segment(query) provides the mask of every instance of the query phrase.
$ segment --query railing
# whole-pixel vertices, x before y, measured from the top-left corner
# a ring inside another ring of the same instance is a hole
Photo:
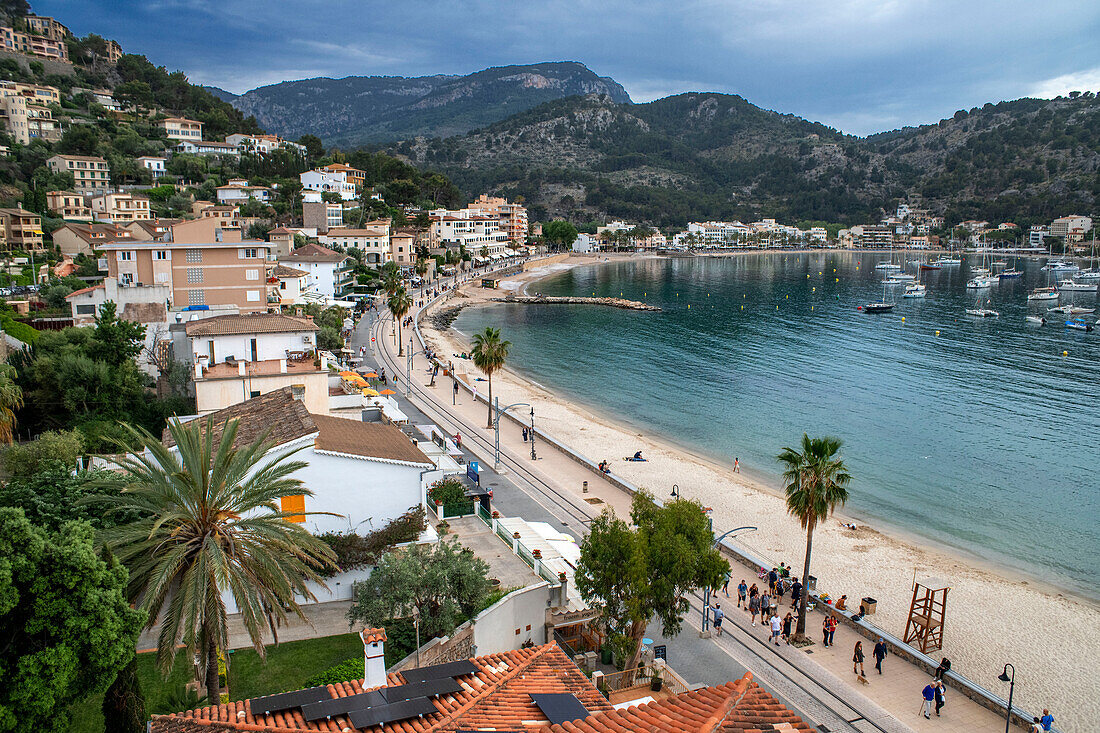
[[[475,513],[487,526],[492,527],[492,519],[491,515],[479,501],[475,508]]]
[[[678,676],[671,672],[667,667],[659,668],[654,665],[645,665],[632,669],[605,675],[598,681],[598,689],[607,697],[616,692],[644,686],[650,686],[655,678],[659,677],[662,681],[662,688],[673,694],[680,694],[688,691],[687,687]]]
[[[569,642],[555,629],[553,632],[553,639],[570,659],[573,659],[577,653]]]

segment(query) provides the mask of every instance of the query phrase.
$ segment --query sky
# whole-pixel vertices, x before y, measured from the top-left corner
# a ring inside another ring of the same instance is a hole
[[[35,12],[57,17],[79,36],[91,32],[116,39],[126,52],[143,54],[156,64],[184,71],[192,81],[240,93],[261,85],[318,76],[467,74],[490,66],[573,60],[621,83],[637,103],[687,91],[735,93],[762,107],[801,116],[859,135],[936,121],[958,110],[1025,96],[1053,97],[1072,90],[1100,92],[1100,3],[1095,0],[531,0],[101,0],[31,0]]]

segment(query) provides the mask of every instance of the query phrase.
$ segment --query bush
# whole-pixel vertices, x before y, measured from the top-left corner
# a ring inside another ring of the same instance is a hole
[[[340,683],[352,680],[361,680],[364,676],[364,660],[360,658],[351,658],[318,673],[307,679],[304,684],[306,688]]]
[[[337,568],[330,571],[318,571],[331,576],[342,571],[346,571],[377,563],[382,553],[397,545],[413,541],[426,529],[425,512],[424,507],[416,507],[390,522],[384,527],[364,536],[353,533],[337,533],[331,532],[319,535],[320,539],[332,548],[336,556]]]
[[[5,333],[26,344],[33,344],[37,338],[39,334],[37,330],[26,324],[14,320],[11,316],[5,314],[0,316],[0,325]]]
[[[429,490],[428,495],[429,501],[433,503],[437,502],[441,502],[446,506],[467,502],[464,485],[459,480],[452,478],[445,478],[433,484]]]

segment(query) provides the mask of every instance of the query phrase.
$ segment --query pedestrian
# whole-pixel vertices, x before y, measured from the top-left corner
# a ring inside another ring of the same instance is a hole
[[[751,594],[751,589],[750,591],[749,610],[753,627],[756,627],[756,617],[760,612],[760,604],[761,600],[759,595]]]
[[[829,617],[826,616],[823,620],[822,626],[823,640],[823,645],[827,647],[829,646]]]
[[[930,719],[930,715],[935,699],[935,689],[932,683],[928,683],[922,690],[922,705],[919,714],[923,714],[926,719]]]
[[[724,575],[724,581],[721,589],[724,593],[727,598],[729,598],[728,585],[731,579],[731,572],[727,571]]]
[[[773,567],[771,571],[769,571],[768,576],[769,591],[774,594],[775,585],[779,577],[777,568]]]
[[[789,646],[791,636],[793,620],[793,616],[789,611],[783,619],[783,638]]]
[[[880,637],[877,642],[873,650],[873,655],[876,660],[876,669],[881,676],[882,673],[882,663],[888,653],[887,645],[885,643],[884,639]]]
[[[738,473],[739,473],[739,460],[736,456],[735,458],[733,472]]]
[[[866,677],[864,670],[864,654],[861,641],[857,641],[854,648],[853,659],[853,672],[858,674],[862,677]]]
[[[791,589],[792,599],[791,607],[794,608],[798,606],[801,599],[802,587],[801,583],[797,578],[793,581]]]
[[[935,712],[937,717],[940,717],[940,712],[946,702],[946,693],[944,681],[937,681],[935,689]]]
[[[777,581],[775,587],[775,604],[777,607],[782,604],[785,591],[784,582],[782,576]]]
[[[778,614],[772,615],[770,620],[771,636],[771,640],[775,645],[779,645],[779,639],[782,629],[782,622]]]
[[[1043,714],[1040,719],[1043,731],[1051,731],[1054,718],[1050,713],[1048,709],[1043,709]]]
[[[770,608],[771,604],[770,597],[767,591],[766,591],[760,595],[760,615],[762,625],[770,616]]]
[[[1032,725],[1029,729],[1029,733],[1043,733],[1043,729],[1041,721],[1039,717],[1034,717]]]
[[[722,634],[722,630],[721,626],[724,615],[720,608],[720,605],[716,603],[713,608],[712,612],[713,618],[713,624],[715,629],[716,635],[720,637]]]
[[[837,619],[831,616],[828,618],[829,638],[829,646],[833,646],[834,642],[834,637],[836,629],[838,625]]]
[[[746,603],[748,590],[746,581],[743,579],[737,587],[738,600],[737,607],[742,608],[744,603]]]
[[[528,439],[528,430],[525,426],[522,431],[523,442],[527,443]]]
[[[939,665],[936,669],[934,675],[934,680],[942,680],[945,674],[950,670],[951,666],[950,660],[944,657]]]

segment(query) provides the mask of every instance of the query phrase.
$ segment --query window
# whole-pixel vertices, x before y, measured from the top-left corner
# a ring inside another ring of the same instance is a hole
[[[96,306],[93,304],[84,304],[76,306],[76,315],[96,315]]]
[[[284,281],[280,281],[279,286],[280,290],[285,290],[286,288],[286,282]]]
[[[245,271],[246,280],[259,280],[259,271],[256,269],[250,269]]]
[[[246,298],[248,302],[256,302],[260,300],[260,292],[257,290],[247,290],[246,293]]]
[[[291,516],[286,517],[286,521],[297,523],[305,523],[305,518],[304,514],[305,508],[304,495],[300,494],[281,497],[280,502],[282,511],[286,513],[291,513]]]
[[[133,275],[129,273],[120,273],[119,280],[120,284],[125,285],[129,285],[133,283]]]
[[[133,252],[129,251],[118,251],[117,254],[117,261],[133,261]]]
[[[300,384],[298,385],[291,385],[292,395],[293,398],[300,401],[304,400],[305,394],[305,385]]]
[[[202,249],[188,249],[186,252],[186,263],[197,263],[202,262]]]
[[[205,305],[205,297],[204,290],[188,290],[188,305]]]
[[[159,272],[161,273],[156,273],[155,278],[155,282],[161,283],[165,283],[169,282],[169,273],[165,272]]]
[[[239,250],[239,257],[245,259],[254,259],[258,257],[257,248],[243,248]]]
[[[155,250],[154,253],[154,260],[169,260],[168,252],[165,250]]]
[[[197,284],[203,282],[203,272],[202,268],[186,268],[187,282],[190,284]]]

